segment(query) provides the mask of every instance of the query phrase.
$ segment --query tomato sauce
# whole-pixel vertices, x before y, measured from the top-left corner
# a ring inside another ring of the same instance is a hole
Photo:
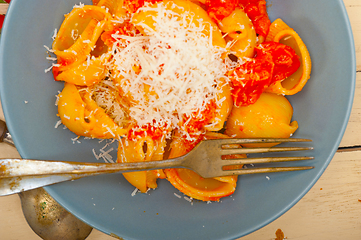
[[[275,42],[266,42],[258,45],[255,49],[255,56],[252,60],[245,63],[236,68],[230,73],[229,77],[231,80],[233,86],[232,95],[234,102],[236,106],[246,106],[255,103],[259,97],[269,85],[277,81],[281,81],[293,74],[300,66],[300,61],[298,56],[292,48],[283,44]]]
[[[209,0],[206,2],[207,8],[207,12],[210,17],[217,22],[221,21],[224,18],[230,15],[238,5],[238,0],[227,0],[229,1],[221,0]]]
[[[239,5],[242,6],[245,12],[251,20],[255,28],[256,33],[261,36],[266,37],[269,31],[269,28],[271,24],[271,22],[268,16],[266,6],[266,1],[264,0],[239,0]]]

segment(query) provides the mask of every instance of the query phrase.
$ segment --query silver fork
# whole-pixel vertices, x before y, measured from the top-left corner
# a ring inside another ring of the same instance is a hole
[[[18,159],[4,159],[0,160],[0,196],[12,194],[56,183],[80,178],[108,173],[139,171],[158,169],[175,168],[187,168],[196,172],[200,175],[205,178],[233,175],[237,175],[291,171],[312,169],[312,166],[254,168],[225,170],[225,166],[234,166],[244,164],[251,164],[306,160],[310,160],[314,157],[270,157],[250,158],[222,159],[222,156],[244,154],[310,150],[314,148],[310,147],[271,147],[249,148],[239,148],[239,144],[263,143],[301,142],[312,141],[308,139],[289,138],[291,139],[215,139],[202,141],[190,152],[180,157],[166,160],[141,162],[121,163],[87,163],[63,161],[40,160]]]

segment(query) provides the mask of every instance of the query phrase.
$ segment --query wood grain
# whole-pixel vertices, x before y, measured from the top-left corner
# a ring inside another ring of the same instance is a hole
[[[6,14],[6,13],[8,9],[8,4],[4,3],[0,3],[0,14]]]
[[[312,189],[289,211],[278,219],[261,229],[239,240],[267,240],[276,239],[276,231],[280,229],[286,239],[301,240],[337,240],[341,239],[354,240],[361,240],[361,133],[361,12],[361,0],[344,0],[354,34],[357,62],[357,78],[354,103],[346,132],[340,144],[342,151],[337,152],[326,171]],[[41,240],[27,224],[21,210],[19,197],[16,195],[5,197],[0,197],[0,239],[11,240]],[[0,146],[0,157],[19,157],[16,149],[2,142]],[[87,240],[109,240],[113,238],[94,229]],[[0,14],[6,12],[7,6],[0,3]],[[0,120],[5,118],[0,107]]]

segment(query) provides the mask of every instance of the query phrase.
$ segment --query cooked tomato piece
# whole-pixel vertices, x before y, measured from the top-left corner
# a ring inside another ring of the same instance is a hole
[[[235,69],[230,76],[231,81],[233,86],[232,95],[234,102],[235,106],[246,106],[255,103],[263,91],[268,87],[271,82],[274,68],[274,63],[268,61],[268,59],[256,58],[251,61],[247,62]]]
[[[2,27],[4,21],[5,15],[0,15],[0,29],[1,31]]]
[[[266,42],[258,45],[255,49],[256,53],[255,58],[241,65],[228,74],[233,86],[232,95],[235,106],[246,106],[255,103],[260,96],[269,85],[277,81],[281,81],[293,74],[300,66],[300,61],[298,56],[292,48],[283,44],[275,42]]]
[[[286,45],[280,43],[274,42],[266,42],[261,44],[255,48],[257,58],[268,59],[274,63],[274,68],[273,75],[271,83],[283,80],[293,74],[300,66],[300,62],[299,57],[294,50],[290,47]]]
[[[239,5],[243,7],[245,12],[251,20],[254,26],[256,33],[261,36],[266,37],[269,31],[270,26],[271,22],[268,16],[266,6],[266,1],[264,0],[239,0]]]
[[[206,3],[207,12],[210,17],[216,22],[218,22],[222,20],[224,18],[230,15],[234,10],[237,7],[238,3],[239,0],[207,0]]]

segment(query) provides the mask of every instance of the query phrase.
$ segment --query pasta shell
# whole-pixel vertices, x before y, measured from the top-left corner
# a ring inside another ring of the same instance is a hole
[[[99,58],[92,58],[94,59],[89,59],[89,61],[85,61],[81,64],[80,64],[75,67],[66,70],[62,72],[57,76],[54,78],[59,81],[63,81],[77,85],[82,86],[90,86],[95,84],[102,80],[105,76],[106,75],[106,71],[105,67],[103,63],[103,59]]]
[[[270,27],[269,32],[265,40],[266,41],[273,41],[275,37],[279,32],[288,29],[292,29],[281,19],[279,18],[277,19],[271,23]]]
[[[138,162],[154,160],[159,160],[163,159],[164,148],[165,144],[165,140],[156,141],[148,137],[144,137],[136,140],[128,140],[127,138],[123,138],[119,141],[118,154],[117,162]],[[149,188],[157,188],[157,184],[156,182],[158,178],[165,178],[165,175],[162,170],[156,170],[152,171],[143,171],[131,172],[123,173],[123,175],[126,179],[126,180],[140,191],[144,193],[148,191]],[[143,147],[146,145],[146,148]]]
[[[298,125],[296,121],[291,122],[293,112],[293,108],[287,99],[283,96],[270,93],[263,93],[255,103],[247,106],[234,107],[227,121],[225,133],[229,136],[241,138],[288,138],[297,130]],[[244,144],[245,147],[270,147],[276,144]]]
[[[256,44],[256,32],[251,21],[243,10],[238,8],[233,11],[231,15],[223,19],[219,25],[222,32],[226,34],[228,38],[230,38],[232,43],[230,51],[235,52],[236,56],[240,58],[246,57],[248,58],[253,57],[254,53],[254,49]]]
[[[103,8],[96,6],[85,6],[81,8],[74,8],[66,17],[60,28],[52,46],[54,53],[57,57],[59,66],[54,68],[54,73],[58,73],[65,70],[73,67],[84,61],[95,46],[96,43],[102,32],[106,26],[107,20],[111,19],[110,14]]]
[[[301,91],[309,79],[310,77],[312,65],[310,55],[306,46],[300,36],[292,29],[281,30],[274,38],[273,41],[282,43],[291,47],[295,50],[300,59],[301,64],[298,70],[293,74],[287,78],[282,81],[275,82],[268,87],[265,91],[268,92],[287,95],[293,95]]]
[[[58,108],[59,116],[63,124],[71,131],[80,136],[95,138],[114,138],[125,135],[128,131],[127,129],[119,127],[104,111],[103,109],[97,106],[88,93],[81,96],[77,88],[74,84],[66,83],[63,90],[59,95]]]
[[[173,186],[183,193],[195,199],[206,201],[219,201],[220,198],[228,196],[234,193],[236,186],[237,180],[237,176],[231,176],[216,178],[204,178],[200,176],[196,173],[192,171],[187,169],[165,169],[164,172],[166,173],[167,179]],[[171,145],[172,146],[169,158],[177,157],[183,155],[187,152],[185,143],[180,140],[176,138]],[[222,135],[224,137],[228,137],[223,135]]]

